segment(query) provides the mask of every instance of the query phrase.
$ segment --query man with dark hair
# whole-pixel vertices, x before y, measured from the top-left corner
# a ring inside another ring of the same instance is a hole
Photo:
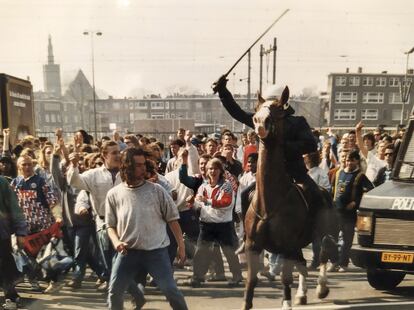
[[[339,225],[339,230],[342,231],[343,241],[339,249],[339,261],[332,264],[328,271],[336,271],[345,272],[349,262],[349,255],[353,240],[356,221],[356,215],[364,192],[371,190],[374,187],[367,177],[359,170],[360,158],[359,151],[353,150],[346,156],[346,165],[344,169],[339,169],[336,174],[333,188],[334,198],[334,203],[337,213]]]
[[[187,306],[183,296],[179,291],[173,277],[173,273],[168,254],[167,248],[170,242],[166,229],[167,223],[178,243],[178,255],[179,263],[185,263],[185,248],[182,233],[178,222],[179,216],[178,211],[171,197],[162,187],[157,184],[145,181],[146,169],[145,151],[133,148],[126,150],[122,157],[120,173],[123,182],[109,191],[106,200],[105,216],[108,227],[108,233],[116,252],[113,269],[110,282],[108,300],[110,310],[123,310],[123,295],[126,288],[134,282],[134,277],[138,274],[147,272],[153,277],[161,291],[164,293],[173,309],[186,310]],[[141,304],[136,306],[143,306],[143,300]]]
[[[208,138],[206,142],[204,148],[205,148],[205,152],[210,156],[214,156],[218,149],[218,144],[216,140],[212,138]]]
[[[384,154],[385,158],[386,166],[385,166],[379,170],[377,175],[373,182],[373,183],[376,187],[382,184],[391,180],[391,176],[394,160],[394,146],[391,144],[385,148],[385,152]]]
[[[178,157],[177,156],[180,149],[181,148],[185,146],[185,141],[180,139],[174,139],[170,144],[170,150],[173,157],[168,160],[165,172],[165,174],[174,170],[174,165]]]

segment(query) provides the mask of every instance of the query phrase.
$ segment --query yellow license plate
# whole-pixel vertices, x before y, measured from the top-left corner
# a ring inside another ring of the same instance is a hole
[[[381,261],[383,262],[394,263],[413,263],[414,259],[414,254],[403,253],[389,252],[383,252],[381,257]]]

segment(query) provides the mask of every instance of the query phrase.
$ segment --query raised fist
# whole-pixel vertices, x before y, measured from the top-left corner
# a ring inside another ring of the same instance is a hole
[[[222,75],[217,81],[213,83],[212,88],[214,92],[215,93],[219,92],[225,89],[226,89],[227,82],[228,80],[226,75]]]

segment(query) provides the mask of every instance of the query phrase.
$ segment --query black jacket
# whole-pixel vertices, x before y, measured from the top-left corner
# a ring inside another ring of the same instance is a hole
[[[299,182],[303,181],[307,176],[307,170],[302,157],[303,154],[311,153],[317,151],[317,144],[310,128],[305,118],[301,116],[293,116],[294,112],[293,108],[289,107],[286,111],[286,115],[284,119],[284,143],[286,163],[286,167],[289,174]],[[253,129],[254,127],[253,119],[254,113],[243,111],[234,99],[231,93],[226,89],[219,90],[219,95],[224,107],[232,117],[240,122],[245,124]]]

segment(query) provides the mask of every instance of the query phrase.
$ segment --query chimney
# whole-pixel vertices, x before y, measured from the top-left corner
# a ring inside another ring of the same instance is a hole
[[[362,73],[362,67],[358,67],[358,69],[357,73]]]
[[[407,72],[407,74],[412,75],[414,74],[414,69],[408,69]]]
[[[349,73],[349,68],[347,66],[346,71],[346,73]]]
[[[27,81],[30,81],[30,76],[27,76],[26,80],[27,78]]]
[[[389,72],[385,71],[382,71],[381,74],[387,74]]]

